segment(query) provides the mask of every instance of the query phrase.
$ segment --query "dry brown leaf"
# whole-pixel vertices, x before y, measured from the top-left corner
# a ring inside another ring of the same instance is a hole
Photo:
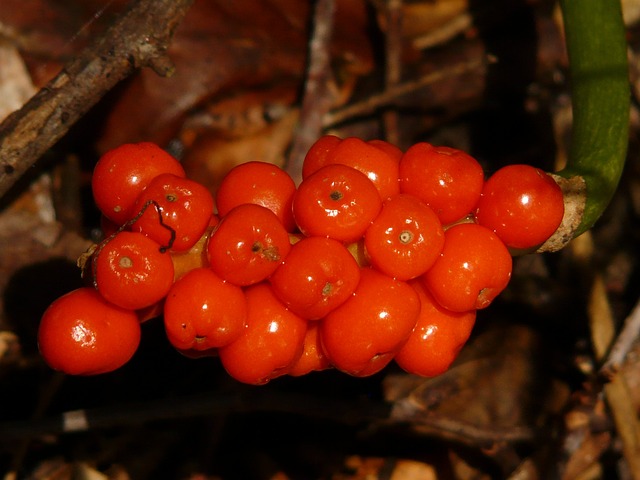
[[[589,433],[566,464],[566,468],[561,478],[563,480],[576,480],[591,472],[593,467],[598,465],[599,460],[604,451],[608,449],[611,443],[611,436],[608,432],[598,433],[599,434]]]
[[[453,450],[449,450],[449,459],[453,473],[453,477],[457,480],[490,480],[490,476],[482,472],[459,455]]]
[[[345,474],[334,474],[332,480],[376,480],[387,478],[390,480],[438,480],[435,468],[429,464],[415,460],[390,458],[372,457],[365,457],[355,455],[348,457],[345,461],[345,467],[353,473]]]
[[[390,477],[390,480],[438,480],[438,477],[434,468],[434,467],[425,463],[413,460],[399,459],[396,462]]]
[[[289,0],[275,0],[268,2],[245,0],[230,2],[197,0],[177,32],[168,53],[177,68],[172,78],[163,80],[150,71],[143,71],[129,82],[108,116],[104,133],[99,145],[100,152],[129,141],[149,140],[164,144],[169,140],[189,112],[212,99],[219,101],[240,91],[268,89],[275,85],[290,85],[293,93],[298,93],[304,74],[308,43],[309,3]],[[367,19],[363,1],[338,1],[333,46],[334,61],[342,70],[356,74],[369,71],[372,64],[370,41],[367,32]]]
[[[550,404],[550,398],[560,393],[554,391],[554,383],[549,381],[542,360],[540,337],[532,330],[519,324],[493,328],[471,341],[463,350],[457,362],[449,372],[432,379],[390,375],[385,383],[385,391],[388,400],[394,402],[394,411],[391,417],[409,422],[417,432],[470,444],[489,446],[497,442],[532,442],[538,425],[543,425],[546,417],[550,414],[549,405],[560,403],[554,400]],[[545,385],[546,395],[540,395],[541,385]]]
[[[117,14],[128,4],[128,0],[72,0],[63,2],[47,0],[3,0],[0,4],[0,34],[7,39],[22,52],[36,84],[41,87],[57,73],[63,63],[88,44],[92,39],[106,28]]]
[[[197,0],[178,30],[168,53],[175,66],[175,73],[171,79],[160,78],[153,71],[143,70],[104,102],[108,105],[104,134],[97,147],[100,152],[126,142],[144,140],[165,144],[177,131],[183,119],[195,109],[212,100],[216,102],[248,90],[268,90],[288,84],[289,97],[298,95],[304,75],[308,50],[310,15],[310,3],[293,0],[273,0],[266,2],[255,2],[251,0]],[[129,2],[125,0],[70,0],[63,2],[44,0],[5,0],[0,6],[0,33],[24,53],[37,84],[41,85],[59,71],[62,64],[100,35]],[[342,82],[352,84],[351,78],[370,71],[373,65],[367,12],[365,0],[338,0],[332,47],[332,60]]]
[[[279,120],[270,123],[256,131],[240,138],[230,139],[213,132],[199,135],[187,153],[183,160],[184,165],[189,177],[208,187],[214,193],[226,173],[236,165],[250,161],[261,161],[271,163],[283,167],[285,159],[284,154],[291,140],[298,115],[296,110],[292,110]]]
[[[32,82],[26,67],[17,49],[6,41],[0,39],[0,121],[14,111],[19,109],[36,91],[35,87]]]

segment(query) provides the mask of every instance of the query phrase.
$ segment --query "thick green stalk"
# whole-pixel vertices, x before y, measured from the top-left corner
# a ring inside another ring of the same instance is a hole
[[[608,205],[618,185],[625,162],[628,140],[630,98],[625,31],[619,0],[561,0],[569,59],[572,88],[573,122],[572,140],[567,167],[558,174],[564,177],[581,176],[586,183],[586,199],[585,210],[574,237],[592,227]]]

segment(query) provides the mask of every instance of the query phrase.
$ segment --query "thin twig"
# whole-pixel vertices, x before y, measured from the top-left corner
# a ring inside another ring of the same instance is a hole
[[[428,433],[443,438],[473,446],[478,446],[482,448],[491,448],[494,444],[507,442],[520,443],[531,443],[540,435],[540,431],[528,426],[510,426],[506,427],[477,425],[458,419],[442,416],[434,412],[429,412],[410,399],[396,401],[391,412],[391,421],[408,422],[417,432]]]
[[[10,115],[0,126],[0,198],[25,174],[46,151],[65,135],[69,128],[119,82],[131,74],[139,67],[148,66],[161,75],[167,76],[172,73],[173,67],[165,55],[172,35],[194,0],[139,0],[115,23],[104,34],[96,43],[83,51],[19,110]]]
[[[426,75],[416,80],[404,82],[377,95],[371,96],[364,101],[352,104],[346,107],[326,114],[323,119],[324,128],[339,124],[355,117],[371,114],[377,109],[395,103],[398,98],[415,92],[427,86],[451,77],[467,73],[495,62],[496,60],[492,56],[481,57],[481,58],[463,62],[449,68],[441,69]]]
[[[317,0],[314,12],[314,25],[310,42],[308,67],[299,121],[299,126],[294,138],[286,168],[288,172],[298,185],[302,178],[302,165],[305,154],[311,146],[321,135],[323,127],[322,117],[330,110],[333,99],[328,87],[332,79],[330,60],[330,43],[333,31],[333,26],[335,7],[335,0]]]
[[[387,21],[387,25],[385,37],[385,89],[393,89],[400,83],[402,74],[402,0],[388,0],[385,12]],[[399,128],[399,116],[397,110],[392,109],[384,113],[383,118],[385,134],[386,140],[395,145],[398,145],[400,141]]]
[[[315,395],[289,393],[239,386],[235,391],[224,393],[205,393],[175,398],[158,399],[139,403],[131,403],[63,412],[54,416],[34,420],[5,422],[0,424],[0,440],[32,438],[47,434],[62,434],[150,422],[234,413],[269,412],[280,412],[294,415],[309,416],[346,424],[368,423],[378,421],[383,422],[388,418],[390,407],[387,403],[374,400],[344,400],[329,398],[320,398]]]

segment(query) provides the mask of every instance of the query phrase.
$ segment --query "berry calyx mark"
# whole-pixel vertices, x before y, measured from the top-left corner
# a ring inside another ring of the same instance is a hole
[[[331,192],[329,196],[331,199],[332,200],[336,201],[340,201],[343,197],[344,196],[342,192],[335,190]]]
[[[124,256],[119,258],[119,266],[122,268],[132,268],[133,266],[133,260],[128,256]]]
[[[251,252],[259,254],[263,256],[269,261],[276,262],[280,260],[280,256],[279,251],[277,246],[271,246],[265,247],[261,242],[257,241],[252,245]]]
[[[482,288],[479,292],[476,303],[476,307],[479,309],[486,308],[492,301],[493,294],[493,289],[489,288]]]
[[[172,194],[167,194],[165,195],[165,199],[169,202],[175,202],[178,200],[178,196],[176,194],[170,193]]]
[[[405,231],[400,232],[398,238],[401,243],[405,245],[410,243],[412,242],[414,237],[413,232],[412,232],[408,230],[403,230]]]
[[[322,294],[325,298],[326,297],[330,296],[333,289],[333,287],[332,283],[328,282],[324,285],[324,286],[322,290]]]

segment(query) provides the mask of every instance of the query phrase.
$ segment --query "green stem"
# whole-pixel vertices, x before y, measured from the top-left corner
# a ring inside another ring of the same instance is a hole
[[[630,99],[625,28],[622,17],[620,0],[561,0],[572,84],[573,125],[572,140],[567,167],[558,174],[564,177],[581,176],[586,183],[587,194],[585,210],[574,237],[592,227],[608,205],[617,187],[625,163],[628,139]]]

